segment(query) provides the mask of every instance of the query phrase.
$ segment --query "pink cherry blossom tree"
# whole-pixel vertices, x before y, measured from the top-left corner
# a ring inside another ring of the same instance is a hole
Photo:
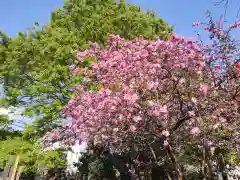
[[[76,93],[64,109],[65,117],[72,117],[72,123],[48,133],[43,139],[44,143],[59,139],[64,143],[73,144],[76,140],[82,142],[85,138],[95,145],[108,149],[111,153],[124,154],[132,153],[131,158],[135,165],[128,167],[129,174],[135,178],[139,175],[136,167],[154,167],[161,161],[165,163],[170,162],[173,166],[172,173],[179,179],[184,178],[175,155],[179,156],[190,144],[198,144],[204,153],[204,157],[208,155],[208,150],[213,144],[217,147],[226,146],[233,149],[239,144],[240,120],[240,79],[238,49],[236,42],[232,40],[229,33],[231,29],[239,27],[239,21],[232,25],[227,30],[223,29],[222,21],[215,23],[211,21],[205,28],[211,34],[212,44],[205,45],[199,39],[189,39],[173,34],[169,41],[156,40],[152,41],[144,40],[141,36],[132,41],[127,41],[116,35],[111,35],[106,49],[100,49],[97,44],[90,42],[91,48],[83,52],[77,52],[79,61],[76,67],[72,72],[74,76],[83,76],[83,84],[74,86]],[[209,161],[204,158],[202,166],[203,172],[206,163],[209,170],[209,176],[213,176],[212,169]],[[90,68],[86,68],[84,62],[89,59],[98,60],[91,64]],[[196,22],[192,26],[200,26],[201,22]],[[89,87],[98,87],[90,91]]]

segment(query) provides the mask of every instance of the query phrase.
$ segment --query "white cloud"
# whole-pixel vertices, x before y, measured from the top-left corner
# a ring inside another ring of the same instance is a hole
[[[10,110],[4,108],[0,108],[0,115],[8,115],[10,112]]]

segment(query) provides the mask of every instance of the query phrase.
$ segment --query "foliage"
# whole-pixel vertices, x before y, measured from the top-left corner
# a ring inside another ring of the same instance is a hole
[[[2,33],[1,36],[2,41],[0,47],[0,76],[4,78],[4,84],[6,99],[9,105],[23,105],[28,107],[24,115],[31,116],[34,120],[32,124],[27,126],[25,132],[25,138],[30,139],[39,136],[52,129],[62,122],[61,113],[62,108],[72,96],[71,85],[76,83],[80,83],[82,79],[76,78],[77,79],[70,78],[68,66],[72,64],[76,58],[74,51],[77,49],[84,50],[90,46],[86,43],[90,40],[98,42],[100,46],[104,46],[109,33],[115,33],[119,34],[127,39],[131,39],[137,35],[142,34],[145,38],[153,39],[158,36],[162,39],[167,39],[172,30],[161,18],[156,17],[155,13],[151,12],[145,13],[138,7],[134,5],[126,4],[123,0],[119,5],[112,0],[69,0],[64,3],[64,7],[53,12],[51,16],[51,20],[50,24],[44,25],[42,30],[36,22],[34,28],[25,33],[20,33],[15,37],[11,38]]]
[[[0,129],[5,129],[12,123],[11,119],[10,121],[7,115],[0,115]]]
[[[22,132],[18,131],[11,130],[5,129],[0,129],[0,140],[3,141],[1,140],[6,140],[8,138],[18,137],[22,135]]]
[[[8,159],[10,155],[20,155],[20,165],[24,165],[24,172],[31,173],[36,173],[36,170],[40,164],[44,165],[45,168],[49,169],[54,167],[55,168],[60,168],[65,167],[65,159],[61,150],[56,151],[52,151],[42,152],[40,146],[36,143],[32,143],[28,141],[24,140],[20,137],[16,137],[14,138],[10,138],[6,140],[4,140],[0,142],[0,162],[1,168],[4,168]]]
[[[21,136],[21,132],[19,131],[15,131],[11,129],[13,128],[9,127],[12,125],[13,121],[12,119],[11,121],[7,115],[4,115],[0,114],[0,140],[5,140],[10,137],[17,137]]]
[[[239,165],[240,163],[240,159],[237,153],[238,152],[231,151],[227,153],[226,158],[226,163],[232,165]]]

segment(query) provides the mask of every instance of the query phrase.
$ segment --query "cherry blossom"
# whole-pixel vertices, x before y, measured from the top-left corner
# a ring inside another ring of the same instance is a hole
[[[170,39],[166,41],[158,40],[145,40],[141,37],[131,41],[126,41],[117,35],[110,35],[108,44],[104,49],[100,49],[96,43],[89,42],[91,48],[77,54],[78,60],[80,65],[86,58],[92,58],[98,61],[94,61],[89,68],[76,69],[72,70],[73,75],[78,76],[80,73],[83,78],[83,84],[75,87],[76,93],[64,108],[64,115],[71,118],[73,121],[66,126],[55,130],[51,133],[46,134],[46,141],[59,139],[63,142],[69,142],[69,138],[79,141],[87,139],[95,144],[100,144],[117,151],[129,151],[128,144],[129,143],[139,146],[139,139],[148,141],[149,135],[163,136],[167,138],[165,144],[169,144],[178,139],[202,136],[206,131],[209,135],[209,139],[217,139],[213,132],[221,125],[215,125],[220,123],[223,128],[233,130],[237,132],[239,121],[236,120],[240,117],[237,111],[238,103],[235,96],[239,82],[239,77],[234,73],[234,69],[239,69],[238,64],[233,68],[232,63],[228,63],[218,68],[214,68],[208,64],[220,62],[222,58],[230,57],[232,51],[224,53],[217,50],[220,43],[216,38],[228,38],[219,25],[218,29],[209,27],[205,29],[217,36],[210,45],[201,44],[198,39],[186,38],[173,34]],[[94,90],[88,91],[89,86],[98,87]],[[228,123],[229,117],[235,123]],[[218,119],[225,118],[226,122],[222,122]],[[213,116],[217,118],[210,118]]]
[[[206,96],[208,92],[209,86],[206,84],[200,84],[199,91],[203,94],[201,95]]]
[[[200,127],[193,127],[195,128],[191,129],[190,134],[194,136],[199,136],[201,132],[202,131],[198,128]]]
[[[191,25],[194,26],[199,26],[200,24],[200,22],[195,22]]]
[[[163,132],[162,130],[162,135],[166,136],[164,137],[169,137],[170,134],[169,131],[165,130]]]

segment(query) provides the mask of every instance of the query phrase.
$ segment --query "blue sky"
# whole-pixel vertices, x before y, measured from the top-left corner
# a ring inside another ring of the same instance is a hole
[[[146,9],[150,8],[155,10],[158,14],[160,16],[171,25],[174,25],[176,33],[181,35],[188,36],[195,36],[195,30],[196,29],[192,28],[192,23],[198,21],[206,21],[206,11],[210,11],[214,19],[218,19],[224,12],[224,4],[220,6],[214,6],[215,2],[221,1],[219,0],[128,0],[129,3],[139,4]],[[230,0],[228,10],[226,16],[226,20],[230,22],[236,20],[236,16],[238,11],[237,2],[238,0]]]
[[[160,16],[170,24],[175,26],[175,30],[178,34],[191,37],[195,35],[194,30],[191,26],[192,22],[206,20],[206,11],[210,10],[215,18],[218,18],[224,11],[224,6],[219,6],[217,7],[212,4],[218,0],[127,0],[128,3],[132,3],[141,5],[145,9],[151,8],[155,10],[159,16]],[[57,8],[62,6],[64,0],[1,0],[0,23],[0,29],[7,33],[8,35],[12,36],[16,35],[17,32],[26,30],[27,28],[32,26],[35,21],[38,21],[41,25],[49,22],[51,10],[52,11]],[[238,10],[237,3],[238,0],[231,0],[228,11],[227,16],[227,20],[231,21],[236,19],[236,15]]]
[[[65,0],[1,0],[0,22],[0,29],[2,30],[9,35],[12,36],[16,35],[16,33],[20,31],[24,31],[29,27],[33,25],[35,21],[37,21],[41,24],[45,24],[49,22],[50,18],[50,13],[55,9],[62,6],[64,1]]]

